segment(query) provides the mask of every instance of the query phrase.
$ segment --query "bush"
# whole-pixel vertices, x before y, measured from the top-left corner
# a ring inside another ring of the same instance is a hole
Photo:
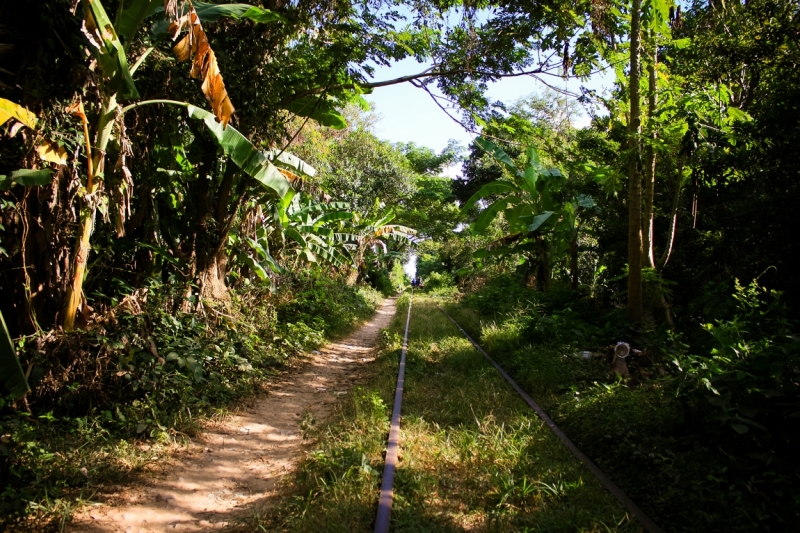
[[[434,296],[447,297],[453,297],[458,295],[459,291],[451,274],[447,272],[432,272],[424,283],[424,288],[426,292]]]
[[[19,409],[0,397],[0,526],[7,526],[33,512],[44,513],[41,501],[73,501],[76,493],[90,482],[125,477],[143,453],[158,458],[157,445],[146,453],[129,444],[132,438],[164,443],[197,431],[197,420],[258,389],[261,383],[289,360],[320,345],[328,337],[344,333],[374,312],[383,297],[373,289],[350,287],[319,270],[284,278],[276,295],[256,287],[232,295],[231,305],[219,310],[207,301],[203,313],[181,311],[183,288],[169,285],[152,285],[125,298],[113,310],[92,323],[89,330],[66,334],[55,332],[21,340],[19,352],[24,368],[31,367],[29,403],[30,413]]]

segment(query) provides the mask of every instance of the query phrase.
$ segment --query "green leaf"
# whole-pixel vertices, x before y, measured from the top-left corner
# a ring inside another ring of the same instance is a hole
[[[0,312],[0,380],[3,384],[4,388],[13,399],[18,399],[25,395],[30,389],[19,361],[16,355],[15,349],[2,314]]]
[[[99,0],[82,0],[85,16],[85,25],[84,32],[90,43],[90,48],[108,81],[105,84],[110,92],[121,98],[136,99],[140,97],[132,78],[126,57],[124,48],[117,35],[116,31]]]
[[[528,192],[535,193],[537,181],[539,177],[539,174],[533,166],[529,166],[525,168],[523,175],[524,182],[527,186]]]
[[[486,230],[486,229],[496,217],[499,212],[506,208],[509,201],[508,197],[495,202],[482,211],[473,225],[473,231],[477,233],[481,233]]]
[[[258,278],[262,281],[269,279],[269,275],[262,265],[254,259],[248,255],[243,254],[242,259],[245,264],[256,274]]]
[[[36,186],[47,185],[51,183],[53,171],[49,169],[34,170],[26,169],[21,169],[13,172],[10,176],[0,176],[0,191],[8,190],[12,186],[16,184],[24,186]]]
[[[275,150],[273,149],[265,152],[268,157],[279,166],[289,167],[298,172],[306,175],[313,178],[317,173],[316,169],[298,157],[288,152]]]
[[[687,38],[676,39],[671,41],[671,45],[678,49],[685,49],[691,46],[692,42],[691,38],[687,37]]]
[[[731,424],[731,428],[735,430],[739,435],[749,432],[749,427],[743,424]]]
[[[258,181],[266,188],[275,191],[280,198],[284,198],[291,189],[289,182],[271,162],[265,154],[257,150],[252,143],[232,126],[223,127],[216,119],[214,114],[189,104],[188,111],[190,118],[202,120],[228,156],[247,174]]]
[[[351,220],[354,216],[352,212],[337,211],[333,211],[335,212],[330,212],[323,215],[314,221],[314,227],[317,228],[329,222],[339,221],[344,220]]]
[[[352,262],[349,258],[334,248],[326,247],[313,243],[308,243],[308,249],[327,262],[336,266],[341,267],[348,263]]]
[[[532,232],[535,231],[541,227],[554,213],[553,211],[547,211],[543,213],[534,217],[533,221],[528,227],[528,231]]]
[[[238,20],[247,19],[257,23],[264,23],[285,22],[285,18],[281,15],[270,10],[247,4],[214,4],[196,1],[192,3],[201,23],[217,22],[222,16]],[[160,41],[168,38],[168,30],[170,22],[163,18],[155,23],[151,29],[151,34],[154,40]],[[153,0],[161,3],[160,8],[155,8],[154,13],[163,11],[163,0]]]
[[[502,180],[497,180],[486,184],[479,189],[464,205],[461,210],[462,213],[466,213],[479,200],[489,196],[512,192],[515,193],[519,193],[520,189],[514,184],[510,182]]]
[[[294,228],[289,227],[284,230],[285,235],[295,241],[303,247],[307,247],[307,242],[305,238]]]
[[[727,108],[727,113],[730,121],[746,121],[744,122],[752,121],[752,117],[748,113],[732,106]]]
[[[286,270],[278,264],[276,260],[271,255],[266,246],[262,246],[259,242],[249,237],[245,237],[247,241],[251,246],[261,257],[265,261],[272,271],[278,274],[285,274]]]
[[[344,129],[347,125],[346,121],[342,115],[337,111],[333,104],[323,97],[311,96],[306,96],[290,103],[284,106],[285,109],[301,117],[309,117],[315,120],[321,125],[329,127],[333,129]]]
[[[285,21],[284,17],[277,13],[269,10],[247,4],[213,4],[196,1],[193,4],[198,15],[202,22],[215,22],[221,17],[229,17],[235,19],[248,19],[258,23],[269,23]]]
[[[475,141],[476,144],[485,151],[508,170],[514,177],[522,177],[522,174],[509,155],[496,145],[490,141],[482,137],[478,137]]]
[[[159,11],[163,11],[163,0],[134,0],[126,2],[127,6],[123,10],[119,18],[119,23],[116,29],[119,36],[122,39],[124,47],[127,49],[136,33],[145,19]]]

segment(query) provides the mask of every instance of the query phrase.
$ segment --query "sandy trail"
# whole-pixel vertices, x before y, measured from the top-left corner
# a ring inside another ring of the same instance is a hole
[[[210,531],[225,527],[233,520],[276,495],[276,484],[294,469],[313,443],[303,439],[301,423],[311,417],[319,422],[328,416],[339,396],[348,394],[356,378],[373,358],[373,351],[380,329],[388,326],[395,312],[395,298],[384,301],[374,318],[346,339],[328,345],[314,355],[296,374],[283,376],[281,381],[272,384],[267,395],[256,400],[246,413],[232,417],[205,432],[168,468],[163,477],[147,479],[145,486],[121,487],[117,493],[105,495],[108,501],[79,513],[69,530],[83,532],[115,532],[144,533],[168,531]]]

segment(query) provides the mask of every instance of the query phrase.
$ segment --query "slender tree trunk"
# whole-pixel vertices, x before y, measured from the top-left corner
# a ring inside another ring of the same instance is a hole
[[[545,237],[541,236],[539,238],[539,244],[537,252],[537,270],[536,275],[537,285],[537,289],[542,292],[548,292],[551,274],[550,255],[550,249],[549,242]]]
[[[578,245],[577,241],[578,233],[576,230],[572,236],[570,242],[570,263],[571,285],[572,290],[577,290],[579,281],[578,270]]]
[[[65,295],[63,309],[62,326],[65,331],[70,331],[74,328],[77,309],[83,298],[83,286],[90,249],[90,240],[93,230],[97,199],[93,196],[98,192],[100,181],[95,177],[103,173],[106,149],[113,129],[117,106],[116,97],[110,96],[104,100],[96,127],[97,137],[94,151],[90,151],[90,139],[86,119],[84,118],[84,133],[87,144],[87,171],[86,194],[87,202],[80,211],[78,234],[74,252],[71,273],[71,280]]]
[[[657,58],[657,47],[651,31],[652,56],[648,69],[649,78],[648,97],[648,115],[650,142],[646,148],[644,165],[645,181],[643,215],[643,245],[645,265],[651,268],[655,267],[654,241],[654,195],[656,175],[656,155],[654,146],[658,136],[658,132],[655,119],[657,103],[657,80],[656,76]]]
[[[661,256],[656,265],[656,270],[661,271],[667,263],[670,257],[673,249],[676,230],[681,190],[682,190],[683,171],[686,158],[686,154],[681,154],[679,161],[678,174],[675,188],[670,216],[670,225],[664,251]]]
[[[639,138],[641,117],[639,84],[640,80],[640,24],[641,0],[633,0],[631,14],[630,69],[630,101],[629,144],[630,152],[628,201],[629,219],[628,252],[629,259],[627,315],[630,322],[641,322],[643,315],[642,271],[642,185],[639,172],[640,156]]]

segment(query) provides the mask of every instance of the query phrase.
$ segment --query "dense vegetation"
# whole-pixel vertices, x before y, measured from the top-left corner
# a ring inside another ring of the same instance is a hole
[[[800,165],[800,9],[789,0],[734,2],[509,2],[257,1],[242,3],[163,0],[0,0],[0,354],[0,525],[65,522],[87,486],[132,472],[259,385],[305,350],[347,331],[405,282],[400,261],[413,245],[427,293],[450,300],[454,312],[548,409],[584,449],[669,531],[791,530],[799,509],[800,465],[795,457],[800,411],[800,276],[793,264]],[[426,92],[467,129],[480,135],[465,149],[452,142],[440,153],[410,142],[393,145],[377,138],[365,92],[405,81]],[[611,93],[538,91],[516,102],[491,102],[487,84],[504,76],[590,78],[601,67],[615,72]],[[421,62],[419,74],[391,80],[372,80],[373,67],[412,57]],[[635,349],[624,362],[612,354],[617,341]],[[588,128],[574,127],[580,105],[592,118]],[[461,163],[460,179],[443,178],[444,168]],[[528,527],[524,515],[498,522]]]

